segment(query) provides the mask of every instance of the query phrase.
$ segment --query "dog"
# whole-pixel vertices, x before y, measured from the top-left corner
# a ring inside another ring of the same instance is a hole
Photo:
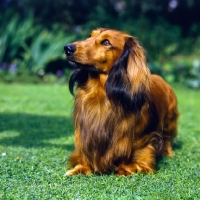
[[[92,31],[90,36],[85,40],[67,44],[64,48],[65,53],[70,64],[74,66],[74,71],[69,80],[69,89],[73,95],[76,87],[74,104],[75,144],[75,149],[69,159],[69,165],[71,168],[65,174],[66,176],[79,174],[105,174],[114,173],[117,175],[131,175],[139,172],[144,173],[151,173],[155,172],[157,156],[172,156],[172,148],[171,144],[177,133],[177,119],[179,115],[177,107],[177,99],[173,90],[160,76],[151,74],[146,62],[145,52],[137,39],[123,32],[115,30],[102,28]]]

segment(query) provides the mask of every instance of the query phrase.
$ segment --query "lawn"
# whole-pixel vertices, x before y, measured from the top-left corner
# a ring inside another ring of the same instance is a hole
[[[157,173],[148,175],[138,174],[126,177],[118,177],[114,175],[97,176],[99,175],[63,177],[68,157],[73,149],[73,125],[71,116],[72,110],[73,99],[68,90],[67,86],[47,85],[0,85],[0,199],[43,199],[58,199],[103,200],[118,199],[127,200],[132,199],[141,200],[164,199],[168,200],[187,199],[200,199],[200,91],[188,89],[181,87],[174,87],[178,97],[181,116],[179,120],[179,132],[174,144],[174,157],[170,158],[166,157],[160,160],[157,167]]]

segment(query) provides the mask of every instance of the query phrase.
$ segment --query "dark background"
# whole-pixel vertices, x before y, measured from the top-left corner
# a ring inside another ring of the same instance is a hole
[[[1,0],[0,7],[0,21],[1,25],[0,30],[0,65],[2,73],[0,73],[1,80],[9,82],[17,80],[20,81],[19,77],[21,73],[21,81],[25,81],[23,77],[29,73],[33,78],[34,74],[40,77],[34,79],[37,83],[38,79],[44,81],[45,76],[56,75],[46,79],[55,81],[62,76],[68,77],[70,73],[70,68],[63,55],[63,46],[69,42],[82,39],[88,36],[91,30],[100,27],[107,27],[121,30],[137,37],[147,51],[147,58],[151,71],[162,75],[170,82],[183,82],[184,79],[198,81],[200,78],[199,66],[200,42],[200,0],[110,0],[106,1],[102,0],[58,0],[54,1],[46,0]],[[4,78],[9,76],[11,67],[16,70],[15,74],[15,78]],[[33,52],[38,52],[39,56],[33,55]],[[27,24],[23,29],[23,23]],[[44,59],[41,55],[47,55]],[[35,47],[39,44],[39,48]],[[54,54],[52,50],[56,50]]]

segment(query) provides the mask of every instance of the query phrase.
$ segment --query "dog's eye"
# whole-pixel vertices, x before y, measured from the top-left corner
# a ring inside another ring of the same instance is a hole
[[[111,45],[110,41],[108,39],[104,39],[101,43],[102,45],[107,46]]]

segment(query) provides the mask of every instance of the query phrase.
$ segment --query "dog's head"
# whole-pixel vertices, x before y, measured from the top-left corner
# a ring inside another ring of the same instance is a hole
[[[64,47],[65,52],[70,63],[76,67],[77,69],[71,78],[70,83],[70,90],[72,93],[74,83],[78,81],[78,86],[86,83],[90,74],[95,72],[96,75],[101,74],[107,74],[106,89],[109,99],[116,103],[120,104],[124,104],[127,95],[132,99],[134,95],[144,91],[144,90],[149,88],[150,80],[149,75],[150,73],[147,67],[143,48],[142,48],[137,40],[133,37],[125,33],[118,31],[110,29],[101,28],[91,32],[90,36],[85,40],[72,43],[68,44]],[[121,102],[117,102],[117,99],[121,99]]]
[[[115,62],[119,58],[122,53],[124,49],[124,45],[126,41],[126,36],[120,32],[118,31],[106,29],[100,28],[102,29],[95,30],[91,32],[90,36],[86,40],[82,41],[75,42],[70,44],[67,44],[64,48],[66,54],[68,59],[71,64],[76,66],[77,67],[81,67],[86,70],[90,70],[93,68],[98,71],[103,73],[107,73],[107,75]]]

